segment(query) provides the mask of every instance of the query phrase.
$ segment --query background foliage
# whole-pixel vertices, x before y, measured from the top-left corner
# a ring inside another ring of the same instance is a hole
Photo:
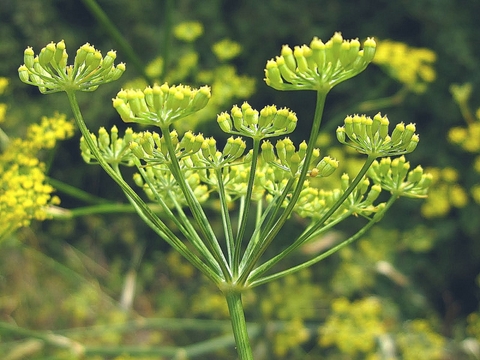
[[[261,358],[310,359],[385,359],[394,343],[397,357],[404,359],[479,359],[480,332],[478,276],[480,269],[480,208],[474,190],[479,183],[478,146],[464,146],[464,140],[452,141],[450,128],[463,128],[478,145],[473,126],[459,109],[471,108],[473,123],[480,121],[474,110],[480,107],[480,54],[479,25],[480,2],[472,1],[460,6],[453,0],[357,1],[353,7],[349,1],[271,0],[218,1],[156,1],[98,0],[99,4],[142,61],[151,77],[198,84],[217,81],[225,103],[217,103],[220,112],[247,98],[255,109],[271,103],[296,110],[300,123],[292,138],[304,139],[301,123],[312,119],[313,94],[298,92],[276,92],[262,84],[265,61],[277,55],[282,44],[294,45],[309,42],[314,35],[326,39],[339,30],[345,38],[375,36],[379,41],[389,39],[436,52],[435,79],[423,92],[410,91],[384,108],[372,107],[367,113],[385,112],[393,122],[415,122],[422,141],[409,160],[429,167],[437,179],[428,202],[400,200],[379,227],[359,242],[306,272],[265,286],[246,296],[247,319],[254,322],[256,357]],[[222,336],[229,332],[225,305],[220,294],[144,226],[133,213],[91,215],[33,224],[0,243],[0,320],[33,330],[53,330],[94,347],[106,345],[146,345],[162,348],[184,346],[214,338],[215,342],[203,357],[232,358],[232,345]],[[3,0],[0,9],[0,75],[10,80],[0,99],[8,108],[1,128],[10,136],[24,136],[27,126],[57,111],[71,115],[62,95],[40,96],[36,89],[23,86],[16,75],[26,45],[38,50],[47,43],[64,39],[71,50],[88,41],[100,50],[118,49],[118,59],[128,61],[126,53],[89,11],[89,1]],[[363,74],[335,88],[327,103],[324,128],[332,134],[345,115],[361,111],[363,102],[396,95],[403,86],[380,66],[371,65]],[[86,166],[79,155],[77,135],[59,144],[53,153],[45,153],[48,176],[102,198],[124,203],[123,196],[97,166]],[[120,86],[140,83],[142,74],[130,62],[121,83],[110,84],[78,98],[90,128],[122,126],[109,102]],[[0,335],[0,352],[19,360],[24,350],[28,359],[71,358],[65,350],[43,345],[36,340],[3,331]],[[199,21],[204,33],[191,43],[178,39],[165,42],[168,22],[174,25],[187,21]],[[219,59],[211,46],[227,38],[241,45],[241,52],[231,60]],[[327,136],[318,140],[326,151],[343,160],[346,172],[355,167],[355,154],[341,152]],[[304,249],[298,256],[314,253],[350,231],[344,227]],[[462,102],[452,97],[450,86],[469,82],[473,90]],[[89,204],[58,190],[64,209],[75,209]],[[201,121],[197,128],[210,135],[221,136],[211,122]],[[121,352],[89,358],[130,358]],[[216,320],[212,322],[182,323],[187,319]],[[136,287],[133,303],[128,300],[133,282]],[[156,322],[143,319],[172,319]]]

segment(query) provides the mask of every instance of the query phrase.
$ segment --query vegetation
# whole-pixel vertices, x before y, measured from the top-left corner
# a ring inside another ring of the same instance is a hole
[[[390,4],[373,14],[368,3],[352,9],[339,3],[315,5],[248,1],[236,5],[222,2],[124,1],[43,2],[29,1],[12,4],[1,11],[14,21],[0,24],[5,40],[1,65],[0,148],[0,310],[0,354],[7,359],[182,359],[186,358],[297,359],[480,359],[479,342],[478,276],[479,148],[480,111],[471,108],[478,84],[478,49],[469,44],[478,25],[473,19],[476,3],[460,9],[447,0],[430,7],[422,1],[406,5]],[[337,73],[326,79],[327,69],[310,53],[322,48],[319,38],[328,46],[326,63],[339,64]],[[22,81],[38,86],[43,93],[62,91],[68,93],[45,96],[16,80],[20,55],[28,45],[19,73]],[[386,211],[400,195],[422,199],[398,199],[390,211]],[[62,73],[74,76],[60,81],[54,75]],[[355,49],[348,59],[343,47]]]

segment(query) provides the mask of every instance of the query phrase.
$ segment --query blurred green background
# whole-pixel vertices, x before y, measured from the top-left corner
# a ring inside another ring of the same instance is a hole
[[[297,45],[308,44],[314,35],[327,41],[338,30],[346,39],[373,36],[380,41],[388,39],[436,52],[436,78],[422,93],[408,92],[399,102],[368,110],[367,115],[386,112],[391,122],[415,122],[421,141],[416,151],[407,157],[413,166],[420,164],[436,173],[436,188],[428,206],[439,211],[425,211],[424,201],[401,199],[373,233],[353,246],[294,278],[265,286],[246,296],[247,319],[260,326],[260,335],[253,339],[257,359],[479,359],[480,322],[478,318],[480,255],[480,207],[469,190],[480,182],[479,172],[473,169],[480,147],[469,152],[447,140],[450,128],[468,126],[449,89],[452,84],[470,83],[473,89],[469,104],[474,113],[480,106],[480,1],[430,0],[376,1],[203,0],[154,1],[100,0],[96,2],[146,66],[162,55],[164,74],[178,69],[179,59],[190,50],[198,53],[198,61],[182,82],[198,82],[200,71],[216,69],[222,64],[212,51],[212,44],[227,38],[241,44],[242,52],[228,63],[247,81],[255,80],[255,93],[247,99],[234,94],[221,112],[246,100],[257,109],[269,104],[288,107],[297,113],[299,124],[293,137],[296,142],[306,138],[315,104],[315,93],[274,91],[262,82],[265,62],[279,54],[282,44]],[[211,333],[193,328],[171,330],[153,326],[134,331],[114,330],[112,324],[143,318],[189,318],[225,321],[227,314],[219,294],[132,214],[93,214],[69,220],[47,221],[22,230],[0,245],[0,320],[34,330],[58,330],[105,325],[99,336],[70,333],[91,346],[120,345],[183,346],[229,333],[223,322]],[[63,93],[46,96],[18,81],[17,71],[27,45],[38,51],[49,42],[64,39],[72,59],[77,48],[88,41],[103,52],[117,48],[117,60],[127,62],[127,71],[120,81],[101,87],[97,92],[79,95],[80,105],[90,129],[95,133],[100,126],[125,128],[111,106],[111,100],[121,87],[141,80],[142,73],[128,61],[128,55],[91,10],[91,1],[57,0],[0,0],[0,75],[11,82],[0,100],[9,107],[2,128],[10,136],[22,136],[27,125],[38,121],[42,115],[52,116],[56,111],[72,116]],[[336,87],[328,97],[323,130],[332,137],[345,115],[360,111],[361,102],[392,96],[403,86],[378,66],[371,65],[364,73]],[[79,135],[58,145],[54,154],[48,154],[49,176],[100,197],[125,203],[122,193],[98,167],[84,164],[78,151]],[[191,44],[168,36],[170,27],[186,21],[200,21],[204,34]],[[0,352],[11,355],[14,349],[27,348],[28,339],[5,331],[0,334]],[[69,354],[47,346],[34,349],[24,359],[69,358]],[[232,344],[200,354],[196,358],[233,359]],[[126,310],[121,298],[130,275],[135,279],[136,295]],[[208,135],[222,136],[212,116],[211,122],[201,122],[196,129]],[[77,199],[57,192],[67,210],[86,205]],[[319,140],[323,151],[338,153],[334,141],[326,137]],[[128,359],[128,350],[121,353],[90,358]],[[354,221],[330,236],[348,234],[355,225]],[[390,337],[395,346],[395,357],[386,357]],[[355,161],[355,155],[339,153],[347,163]],[[345,324],[344,317],[358,319]],[[344,336],[329,334],[332,328]],[[160,358],[143,354],[137,358]],[[315,250],[305,249],[301,257]]]

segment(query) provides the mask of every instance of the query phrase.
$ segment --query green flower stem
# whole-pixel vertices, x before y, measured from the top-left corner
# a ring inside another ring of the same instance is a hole
[[[57,190],[74,198],[88,203],[95,204],[111,204],[111,201],[91,194],[84,191],[74,186],[65,183],[57,179],[49,178],[47,182]]]
[[[234,339],[231,334],[223,335],[204,341],[183,347],[165,346],[157,346],[153,347],[149,346],[86,346],[69,338],[61,333],[75,334],[79,335],[86,333],[91,337],[91,330],[102,336],[106,332],[117,331],[128,332],[132,332],[131,322],[118,325],[110,325],[100,328],[81,328],[80,331],[66,331],[54,333],[50,332],[31,330],[16,326],[6,322],[0,322],[0,332],[9,335],[15,334],[18,337],[22,337],[41,340],[45,344],[59,348],[68,349],[76,359],[91,356],[119,356],[127,354],[131,356],[158,356],[178,359],[191,358],[212,353],[217,350],[224,349],[231,347],[234,343]],[[195,329],[205,331],[205,326],[208,328],[211,324],[201,321],[197,324],[193,324],[189,318],[184,324],[183,319],[167,320],[175,326],[161,326],[167,322],[160,318],[160,326],[153,328],[160,329],[188,329],[192,327]],[[249,332],[253,337],[260,333],[260,327],[256,326]],[[144,324],[151,321],[149,319],[142,319],[141,323]],[[140,330],[148,326],[137,326]],[[154,318],[153,325],[159,321]],[[223,328],[226,323],[218,324]],[[180,322],[180,326],[174,325]]]
[[[373,216],[371,220],[361,229],[357,233],[346,240],[323,253],[301,264],[280,272],[254,280],[249,283],[249,289],[269,282],[305,269],[317,263],[340,250],[360,238],[375,225],[378,221],[389,209],[398,198],[398,195],[392,195],[383,209]]]
[[[274,222],[278,215],[278,213],[281,209],[281,207],[277,205],[283,203],[292,186],[294,185],[295,179],[290,178],[283,192],[271,201],[263,213],[260,219],[256,224],[255,229],[253,233],[246,249],[240,266],[242,273],[244,272],[244,268],[249,259],[251,258],[253,253],[257,253],[265,251],[263,248],[269,245],[259,240],[265,238],[265,232],[272,228]]]
[[[151,79],[145,71],[145,66],[131,46],[118,29],[113,23],[107,15],[101,8],[95,0],[82,0],[85,6],[110,36],[118,45],[121,50],[141,75],[149,84],[153,84],[153,79]]]
[[[163,200],[162,196],[160,196],[146,174],[144,169],[140,165],[138,158],[136,164],[138,169],[154,194],[156,195],[157,201],[161,206],[163,211],[171,221],[173,221],[177,227],[184,235],[195,247],[204,258],[204,260],[208,267],[216,270],[216,273],[221,274],[221,270],[217,262],[198,235],[197,231],[195,230],[187,216],[185,214],[182,207],[178,202],[176,197],[169,192],[167,194],[174,204],[177,211],[176,215],[170,210]],[[114,169],[120,177],[121,173],[118,164],[114,164]]]
[[[218,192],[221,209],[221,214],[225,237],[226,239],[227,253],[229,265],[232,270],[233,277],[235,277],[236,271],[236,267],[234,267],[234,258],[235,244],[233,230],[230,216],[228,208],[228,204],[226,196],[225,186],[223,182],[222,169],[217,167],[215,170],[218,184]]]
[[[227,303],[231,319],[234,336],[238,354],[240,360],[253,360],[253,355],[251,347],[245,319],[243,306],[241,298],[241,290],[239,291],[235,289],[227,289],[224,293]]]
[[[15,325],[5,322],[0,322],[0,333],[16,334],[25,337],[41,340],[45,343],[57,347],[67,349],[77,356],[77,357],[85,355],[85,349],[83,345],[67,337],[61,335],[40,331],[31,330],[19,327]]]
[[[388,107],[400,105],[404,101],[406,96],[410,91],[407,86],[403,86],[398,92],[391,96],[372,100],[365,101],[361,102],[358,106],[358,110],[362,112],[367,112],[375,110],[383,109]]]
[[[192,253],[180,239],[167,227],[131,187],[114,170],[101,155],[99,150],[96,146],[84,121],[76,98],[75,91],[66,91],[71,108],[78,126],[91,152],[102,167],[107,173],[121,188],[134,206],[141,217],[151,228],[173,247],[178,251],[196,267],[216,284],[222,282],[222,276],[213,269],[207,266],[199,257]]]
[[[251,272],[249,280],[253,282],[257,278],[273,267],[276,264],[287,256],[311,238],[325,223],[339,208],[358,185],[363,178],[374,161],[376,157],[372,156],[369,156],[357,175],[346,190],[331,208],[327,211],[323,217],[298,238],[288,247],[280,253],[264,263]]]
[[[209,266],[216,269],[217,273],[221,274],[222,270],[217,261],[213,255],[209,250],[195,229],[190,220],[187,216],[183,210],[183,206],[179,203],[177,198],[175,195],[171,195],[170,198],[175,205],[175,209],[177,210],[176,217],[170,210],[169,212],[172,216],[171,220],[175,219],[175,223],[179,229],[185,228],[185,233],[184,233],[187,238],[204,257],[207,264]],[[176,218],[177,215],[181,221],[180,223]]]
[[[231,273],[226,259],[214,232],[203,209],[188,183],[183,172],[182,171],[171,139],[168,125],[164,125],[160,127],[161,131],[164,136],[165,142],[170,158],[170,165],[169,167],[174,177],[182,191],[186,199],[187,203],[205,238],[205,240],[217,262],[222,270],[224,279],[227,281],[231,278]]]
[[[273,227],[269,229],[264,230],[269,232],[263,237],[262,246],[258,251],[254,251],[245,261],[245,265],[239,278],[239,283],[244,284],[258,261],[290,216],[299,197],[305,181],[312,156],[316,140],[318,136],[321,124],[326,97],[330,88],[326,88],[317,91],[316,107],[305,157],[304,164],[295,189],[292,194],[290,201],[286,208],[278,219]],[[280,201],[277,205],[278,209],[283,205]]]
[[[88,215],[97,214],[122,213],[135,213],[136,211],[135,207],[130,204],[109,203],[107,204],[101,204],[89,206],[80,207],[72,209],[67,209],[55,207],[49,211],[49,215],[51,215],[53,219],[62,220],[66,220]]]
[[[149,178],[138,160],[136,162],[137,169],[155,196],[157,201],[165,215],[172,221],[182,233],[204,257],[205,261],[209,267],[217,269],[218,275],[222,272],[215,259],[202,240],[186,215],[183,210],[183,208],[178,202],[176,196],[166,193],[174,204],[178,214],[173,213],[163,200],[163,196],[158,193],[154,185]]]
[[[234,247],[234,258],[233,267],[234,275],[236,278],[239,268],[241,254],[242,242],[245,232],[247,224],[249,211],[250,210],[252,193],[255,180],[256,170],[260,147],[260,139],[253,139],[253,147],[251,164],[248,182],[247,185],[247,191],[245,197],[245,201],[244,205],[240,214],[238,232]]]

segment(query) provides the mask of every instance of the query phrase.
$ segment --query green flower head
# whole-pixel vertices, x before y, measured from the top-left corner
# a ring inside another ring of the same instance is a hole
[[[346,80],[362,72],[373,59],[375,52],[376,44],[372,37],[365,41],[361,51],[359,39],[344,40],[341,33],[337,32],[325,43],[315,37],[309,45],[295,46],[293,51],[288,45],[284,45],[280,56],[267,62],[265,72],[265,82],[270,86],[278,90],[328,90],[337,84]]]
[[[159,126],[159,127],[168,126],[175,121],[190,115],[204,108],[208,102],[211,96],[211,91],[208,86],[204,86],[198,89],[194,89],[186,85],[170,86],[166,83],[160,86],[147,87],[144,91],[131,89],[121,90],[113,100],[113,105],[121,117],[124,122],[135,122],[141,124]]]
[[[33,50],[30,46],[24,51],[24,65],[21,65],[18,70],[21,81],[27,84],[37,86],[42,93],[51,93],[63,91],[93,91],[97,89],[99,85],[116,80],[123,74],[126,68],[125,64],[121,63],[115,66],[116,53],[111,49],[104,58],[100,51],[96,50],[93,46],[87,43],[80,47],[77,51],[73,65],[67,65],[68,56],[64,41],[62,40],[56,44],[52,42],[42,49],[36,57]]]

